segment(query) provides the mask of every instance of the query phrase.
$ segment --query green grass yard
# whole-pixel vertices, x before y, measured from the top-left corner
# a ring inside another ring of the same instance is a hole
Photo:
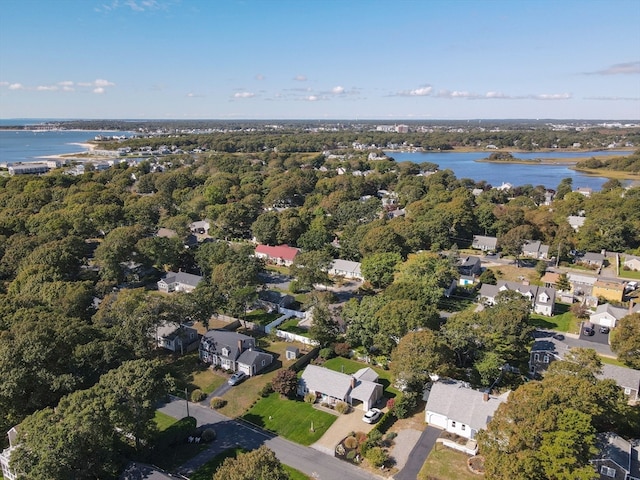
[[[320,438],[338,417],[334,415],[315,409],[309,404],[300,400],[281,399],[279,394],[275,393],[261,399],[242,416],[243,419],[275,433],[297,443],[304,445],[310,445]],[[313,424],[313,431],[310,430]]]
[[[447,480],[451,479],[462,480],[477,480],[484,477],[484,475],[478,475],[473,473],[468,469],[467,464],[468,455],[445,447],[437,442],[420,471],[417,478],[419,480]]]
[[[530,316],[530,324],[535,327],[577,334],[579,332],[581,320],[574,316],[569,310],[569,305],[556,303],[555,308],[556,315],[549,317],[533,313]]]
[[[156,410],[155,414],[154,421],[155,422],[159,432],[162,432],[178,421],[176,419],[157,410]]]
[[[388,398],[393,398],[400,394],[400,391],[396,389],[392,386],[392,375],[390,371],[361,362],[341,357],[334,357],[323,364],[322,366],[329,369],[347,374],[351,374],[363,368],[368,367],[374,369],[379,376],[379,382],[384,386],[384,396]]]

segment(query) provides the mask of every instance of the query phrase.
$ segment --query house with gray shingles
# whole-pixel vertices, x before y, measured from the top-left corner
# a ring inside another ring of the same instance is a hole
[[[604,263],[605,257],[602,253],[590,252],[586,252],[583,256],[576,259],[576,263],[585,264],[591,266],[598,267],[602,267]]]
[[[341,401],[351,405],[355,402],[361,402],[365,411],[373,407],[383,394],[383,386],[377,382],[378,376],[375,371],[367,367],[359,370],[351,375],[346,374],[315,365],[308,365],[299,380],[297,392],[300,397],[310,393],[315,393],[318,400],[333,405]]]
[[[556,293],[555,289],[548,287],[542,287],[501,280],[498,280],[497,285],[483,284],[480,290],[480,297],[486,304],[494,305],[496,301],[495,298],[500,292],[509,290],[516,291],[531,301],[534,312],[548,316],[552,316],[554,311]]]
[[[506,401],[510,392],[497,396],[469,388],[465,383],[449,380],[443,380],[433,384],[430,391],[425,409],[425,421],[429,424],[460,436],[474,440],[479,430],[486,428],[500,404]]]
[[[198,348],[198,331],[190,325],[184,324],[180,324],[176,322],[165,322],[156,328],[156,336],[157,346],[171,351],[175,353],[183,354]]]
[[[577,232],[584,224],[586,219],[586,217],[580,216],[568,216],[567,219],[568,222],[573,229],[573,230]]]
[[[590,461],[596,469],[599,475],[600,480],[640,480],[640,462],[634,460],[640,455],[639,447],[635,447],[628,441],[613,432],[606,432],[597,435],[596,446],[598,450],[597,456]]]
[[[158,290],[166,293],[175,292],[192,292],[202,280],[204,277],[183,272],[169,272],[159,281],[157,282]]]
[[[628,315],[640,312],[640,304],[631,304],[629,308],[624,308],[616,307],[608,303],[597,306],[596,310],[590,316],[590,322],[594,324],[614,328],[619,320]]]
[[[527,240],[525,244],[522,247],[522,256],[535,259],[547,259],[549,254],[549,246],[543,244],[537,240],[535,241]]]
[[[547,337],[536,338],[530,352],[529,367],[529,375],[533,378],[540,378],[544,373],[552,362],[558,360],[563,360],[565,356],[570,350],[568,345],[549,336]],[[629,403],[637,403],[640,399],[640,370],[606,364],[602,364],[602,372],[595,375],[599,380],[608,379],[614,380],[628,398]]]
[[[230,331],[214,329],[207,332],[201,339],[199,350],[199,356],[200,360],[213,366],[218,366],[223,369],[235,372],[241,371],[249,376],[253,376],[273,363],[273,356],[256,348],[255,339],[249,336]]]
[[[345,278],[352,279],[365,280],[361,272],[361,263],[357,262],[340,259],[334,259],[329,267],[328,274],[334,276],[340,276]]]
[[[478,235],[474,235],[473,238],[471,248],[478,249],[484,251],[495,251],[497,247],[497,238],[493,237]]]

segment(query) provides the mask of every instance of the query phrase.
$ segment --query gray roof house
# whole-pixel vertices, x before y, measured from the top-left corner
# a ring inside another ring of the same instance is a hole
[[[460,274],[470,276],[480,274],[482,270],[481,263],[481,258],[474,256],[461,256],[458,261],[457,267]]]
[[[241,371],[249,376],[253,376],[270,365],[273,361],[273,356],[256,348],[255,339],[252,337],[234,332],[215,329],[207,332],[200,341],[199,356],[201,361],[234,372]]]
[[[599,325],[614,328],[619,320],[626,316],[640,311],[640,304],[631,304],[629,308],[624,308],[616,307],[608,303],[597,306],[596,310],[590,316],[590,322]]]
[[[538,378],[544,374],[550,363],[556,360],[562,360],[566,354],[570,349],[568,345],[549,336],[536,338],[530,352],[529,367],[529,375],[533,378]],[[628,398],[630,404],[637,403],[640,399],[640,370],[606,364],[602,364],[602,373],[595,374],[598,379],[610,379],[614,380]]]
[[[473,238],[471,248],[478,249],[484,251],[495,251],[497,247],[497,238],[493,237],[478,235],[474,235]]]
[[[587,217],[579,216],[569,216],[568,215],[567,220],[571,227],[576,231],[577,231],[584,225],[586,218]]]
[[[492,305],[495,304],[495,297],[499,292],[509,290],[516,291],[526,297],[532,302],[533,310],[541,315],[552,316],[554,311],[556,292],[554,288],[548,287],[542,287],[501,280],[499,280],[496,285],[483,284],[480,290],[480,297],[484,302]]]
[[[612,432],[598,433],[596,445],[598,452],[597,456],[589,461],[593,464],[600,476],[600,480],[607,480],[611,479],[622,480],[640,480],[640,462],[634,460],[640,454],[639,447],[634,448],[630,442]]]
[[[156,336],[157,346],[171,351],[175,353],[183,354],[198,348],[198,331],[190,325],[186,324],[181,324],[174,322],[165,322],[156,328]]]
[[[578,263],[582,263],[585,264],[599,267],[603,265],[605,259],[604,255],[600,253],[590,252],[586,252],[583,256],[576,259]]]
[[[640,257],[631,255],[625,255],[623,266],[628,268],[629,270],[640,271]]]
[[[527,240],[522,249],[522,255],[526,257],[537,259],[547,259],[549,255],[549,246],[543,244],[537,240],[535,241]]]
[[[328,274],[334,276],[341,276],[345,278],[353,279],[364,280],[364,278],[361,272],[361,266],[360,262],[357,262],[339,259],[334,259],[329,267]]]
[[[375,371],[367,367],[359,370],[353,374],[349,375],[314,365],[307,365],[299,381],[298,388],[298,395],[303,396],[309,393],[315,393],[322,403],[334,404],[342,401],[352,406],[355,400],[362,402],[364,411],[372,408],[383,395],[383,386],[377,382],[378,376]]]
[[[466,438],[474,439],[479,430],[484,429],[492,418],[499,405],[506,401],[510,392],[497,396],[469,388],[466,384],[450,380],[443,380],[433,384],[430,391],[425,409],[425,421],[429,424]]]
[[[158,290],[166,293],[175,292],[190,292],[194,290],[203,278],[199,275],[195,275],[184,272],[168,272],[157,282]]]

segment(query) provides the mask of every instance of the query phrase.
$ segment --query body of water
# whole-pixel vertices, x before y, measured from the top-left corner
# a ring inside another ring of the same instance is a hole
[[[573,179],[573,188],[587,187],[597,191],[608,179],[603,177],[588,175],[570,169],[568,165],[499,163],[480,162],[476,161],[488,157],[489,153],[485,152],[386,152],[389,156],[393,157],[397,162],[408,161],[416,163],[431,162],[439,165],[439,169],[449,169],[453,171],[458,179],[468,178],[478,181],[484,180],[495,187],[499,186],[504,183],[509,183],[515,186],[530,184],[534,186],[541,185],[554,190],[562,179],[569,177]],[[628,151],[600,151],[596,152],[553,152],[513,153],[514,157],[521,159],[547,159],[564,158],[570,160],[612,155],[627,156],[633,153]]]
[[[85,143],[89,140],[93,140],[96,135],[131,135],[131,132],[107,131],[90,131],[68,130],[39,131],[19,130],[0,130],[0,163],[30,162],[39,161],[42,156],[66,154],[86,151],[86,149],[78,144]]]

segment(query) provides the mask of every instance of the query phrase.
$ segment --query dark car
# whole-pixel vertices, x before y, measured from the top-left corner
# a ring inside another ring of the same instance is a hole
[[[563,334],[557,333],[552,336],[553,339],[561,341],[565,338]]]
[[[605,334],[609,334],[610,330],[610,328],[606,326],[601,326],[599,329],[600,333]]]
[[[595,334],[595,330],[594,329],[589,327],[585,327],[583,330],[584,335],[591,336],[592,336]]]

